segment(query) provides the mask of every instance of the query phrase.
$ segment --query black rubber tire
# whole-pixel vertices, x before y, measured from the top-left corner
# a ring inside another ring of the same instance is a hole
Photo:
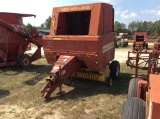
[[[118,48],[119,47],[121,46],[121,41],[117,41]]]
[[[146,43],[145,48],[148,49],[148,43]]]
[[[143,42],[143,48],[147,47],[146,46],[146,42]]]
[[[135,97],[131,97],[133,98],[130,98],[125,102],[123,110],[122,119],[145,119],[145,112],[146,110],[145,101],[142,100],[142,99]]]
[[[107,77],[105,82],[107,87],[111,87],[113,82],[112,81],[112,77],[110,76],[108,77]]]
[[[118,43],[119,42],[115,40],[114,42],[115,48],[118,48],[119,47]]]
[[[127,47],[128,46],[128,42],[121,41],[121,47]]]
[[[25,54],[24,54],[20,56],[19,59],[19,64],[21,67],[22,68],[28,68],[31,64],[31,59],[29,55]]]
[[[133,97],[137,97],[138,81],[143,79],[139,78],[132,78],[130,81],[128,91],[128,98]]]
[[[110,76],[111,76],[113,80],[115,80],[119,79],[120,71],[120,65],[118,61],[114,60],[113,60],[110,65]]]

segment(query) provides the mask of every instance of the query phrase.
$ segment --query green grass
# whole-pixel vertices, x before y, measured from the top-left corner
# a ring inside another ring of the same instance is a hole
[[[134,69],[129,68],[125,64],[121,64],[121,74],[119,80],[113,82],[113,86],[109,88],[103,83],[89,81],[87,80],[82,80],[78,79],[74,80],[72,85],[63,85],[63,89],[66,93],[62,96],[57,96],[58,89],[52,94],[52,98],[48,101],[45,101],[42,99],[40,91],[45,83],[45,78],[37,83],[34,82],[34,77],[40,74],[51,70],[52,66],[47,64],[45,58],[41,58],[32,64],[31,68],[26,69],[22,69],[16,66],[8,68],[3,69],[3,71],[0,75],[0,119],[5,118],[26,119],[30,118],[37,119],[49,118],[76,119],[76,118],[83,119],[85,118],[90,119],[120,119],[122,113],[123,105],[127,98],[127,94],[128,86],[130,79],[130,73],[134,73]]]

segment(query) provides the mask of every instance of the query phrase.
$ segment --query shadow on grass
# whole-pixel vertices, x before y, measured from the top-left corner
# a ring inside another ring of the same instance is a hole
[[[31,66],[25,69],[22,69],[22,68],[18,66],[14,66],[8,67],[3,68],[1,73],[9,71],[12,71],[12,73],[7,74],[9,73],[5,73],[5,75],[17,75],[24,72],[31,72],[40,73],[44,73],[45,71],[49,71],[48,72],[52,69],[52,65],[47,65],[43,64],[45,65],[38,64],[40,65],[36,65],[32,64]]]
[[[49,75],[49,72],[45,71],[47,72],[41,73],[38,75],[29,80],[25,81],[24,83],[31,86],[35,86],[34,85],[45,77]]]
[[[130,74],[128,73],[121,73],[120,79],[118,80],[113,81],[113,83],[112,87],[105,87],[107,86],[103,83],[96,82],[92,81],[84,80],[77,79],[73,81],[72,85],[69,85],[74,87],[74,89],[69,92],[66,93],[61,96],[57,96],[53,97],[46,102],[48,102],[52,101],[56,99],[66,100],[70,99],[74,100],[76,99],[80,99],[84,97],[95,96],[93,95],[101,94],[118,95],[126,95],[128,91],[128,87],[130,79]]]
[[[4,98],[10,95],[10,91],[6,90],[0,89],[0,99],[3,98]]]

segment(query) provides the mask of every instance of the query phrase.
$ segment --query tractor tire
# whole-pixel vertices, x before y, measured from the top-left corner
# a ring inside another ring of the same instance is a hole
[[[110,76],[108,77],[107,77],[105,82],[107,87],[111,87],[113,82],[112,79],[112,77]]]
[[[128,91],[128,98],[135,97],[137,97],[138,81],[143,79],[139,78],[132,78],[130,81]]]
[[[31,64],[31,59],[29,55],[25,54],[24,54],[20,56],[19,59],[19,64],[21,68],[28,68]]]
[[[117,41],[118,48],[119,47],[121,46],[121,41]]]
[[[128,42],[121,41],[121,47],[127,47],[128,46]]]
[[[142,100],[142,99],[135,97],[131,97],[133,98],[130,98],[125,102],[122,115],[122,119],[145,119],[145,112],[146,110],[145,101]]]
[[[119,42],[115,40],[114,44],[116,49],[117,48],[119,47],[118,43]]]
[[[111,62],[110,67],[110,76],[111,76],[113,80],[117,80],[119,78],[120,72],[120,65],[118,61],[115,60]]]

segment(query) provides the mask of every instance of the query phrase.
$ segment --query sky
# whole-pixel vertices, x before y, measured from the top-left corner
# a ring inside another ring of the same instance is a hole
[[[84,4],[101,2],[106,3],[113,5],[113,7],[115,11],[115,21],[122,22],[120,23],[125,23],[127,26],[130,22],[135,21],[150,21],[154,22],[155,21],[160,20],[160,0],[0,0],[0,12],[9,12],[20,13],[35,14],[36,16],[36,18],[30,17],[32,18],[25,18],[24,20],[24,24],[27,24],[28,22],[35,26],[39,26],[43,23],[44,23],[46,19],[50,16],[52,16],[52,9],[55,7],[65,6],[74,5]]]

